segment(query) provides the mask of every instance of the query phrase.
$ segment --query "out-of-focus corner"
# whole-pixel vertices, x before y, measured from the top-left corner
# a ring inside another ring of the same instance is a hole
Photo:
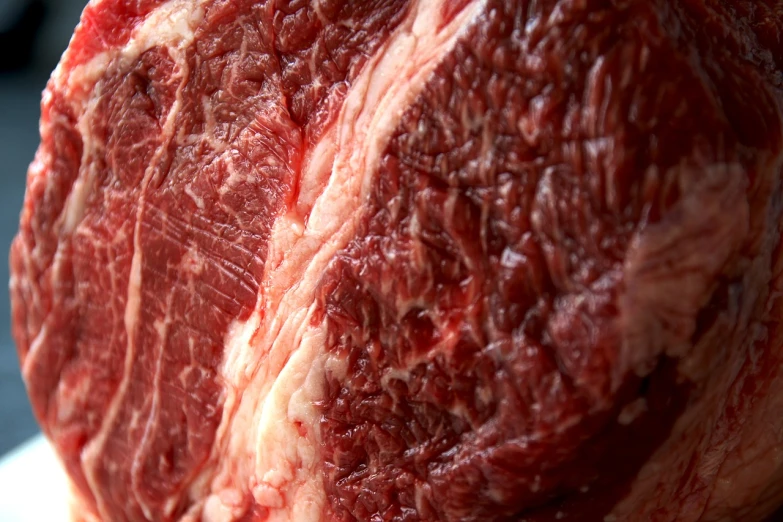
[[[33,59],[35,44],[46,16],[47,6],[42,0],[27,0],[23,1],[12,2],[5,7],[4,12],[0,12],[0,22],[0,48],[8,51],[0,54],[0,70],[5,72],[19,70],[29,66]]]
[[[46,76],[53,68],[67,44],[86,0],[0,0],[0,44],[5,51],[0,56],[0,73],[6,75],[10,73],[26,73],[35,72]]]
[[[33,157],[38,144],[38,124],[41,93],[51,72],[66,47],[86,0],[0,0],[0,78],[0,204],[0,243],[4,252],[0,257],[0,278],[8,276],[8,249],[15,234],[24,193],[27,167]],[[0,456],[37,434],[38,428],[32,415],[20,374],[19,364],[11,335],[9,298],[6,290],[0,298]]]

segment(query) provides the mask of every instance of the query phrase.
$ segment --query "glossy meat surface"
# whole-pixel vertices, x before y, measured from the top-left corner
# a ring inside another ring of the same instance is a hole
[[[40,149],[31,167],[20,229],[11,251],[14,332],[35,413],[63,460],[74,486],[75,512],[84,520],[244,522],[279,521],[763,521],[783,503],[783,408],[780,239],[783,142],[783,2],[776,0],[288,0],[92,0],[43,98]]]

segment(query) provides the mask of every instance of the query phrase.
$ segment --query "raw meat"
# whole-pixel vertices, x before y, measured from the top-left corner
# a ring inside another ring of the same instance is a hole
[[[72,480],[75,519],[110,521],[296,522],[465,521],[762,521],[783,503],[781,171],[783,156],[783,0],[92,0],[43,96],[40,148],[30,168],[20,231],[11,250],[14,332],[33,408]]]

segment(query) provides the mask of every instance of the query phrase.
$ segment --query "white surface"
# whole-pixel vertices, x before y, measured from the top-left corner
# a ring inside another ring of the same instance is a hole
[[[0,522],[69,522],[68,486],[67,480],[58,460],[48,442],[42,436],[38,436],[0,459]]]

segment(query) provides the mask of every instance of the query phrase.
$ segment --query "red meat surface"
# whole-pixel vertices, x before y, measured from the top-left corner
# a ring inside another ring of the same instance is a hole
[[[30,168],[20,230],[11,250],[13,329],[32,406],[71,479],[77,521],[246,522],[702,522],[778,520],[783,497],[783,254],[780,249],[783,202],[783,0],[92,0],[43,96],[40,147]]]

